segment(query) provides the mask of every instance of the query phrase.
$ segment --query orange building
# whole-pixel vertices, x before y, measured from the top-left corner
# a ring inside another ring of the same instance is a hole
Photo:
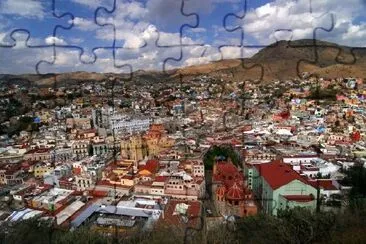
[[[140,168],[138,174],[142,176],[149,176],[153,175],[158,171],[159,167],[159,161],[155,160],[148,160],[144,166]]]
[[[164,127],[162,124],[153,124],[147,132],[144,137],[146,141],[147,146],[149,155],[154,155],[154,156],[158,154],[162,151],[173,146],[175,142],[174,139],[169,138],[166,134]]]
[[[162,124],[153,124],[144,136],[139,135],[135,135],[121,140],[121,155],[122,159],[127,159],[135,161],[140,161],[146,157],[157,156],[161,152],[173,146],[175,142],[174,139],[169,138],[166,134],[165,130]]]
[[[216,162],[214,166],[213,173],[213,187],[212,191],[214,195],[214,200],[216,208],[220,214],[228,216],[233,215],[242,217],[257,214],[258,209],[254,201],[252,192],[244,185],[244,178],[243,173],[239,171],[237,167],[230,162]]]

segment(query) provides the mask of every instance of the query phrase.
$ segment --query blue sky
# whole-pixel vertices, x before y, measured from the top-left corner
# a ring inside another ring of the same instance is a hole
[[[35,73],[37,68],[40,73],[77,71],[81,70],[100,72],[129,72],[141,69],[150,70],[158,70],[206,63],[223,59],[250,57],[259,50],[258,46],[264,46],[280,40],[312,38],[315,27],[334,28],[329,32],[317,31],[317,38],[352,46],[365,46],[366,34],[366,21],[364,0],[276,0],[272,1],[258,0],[139,0],[135,1],[129,0],[0,0],[0,73]],[[13,32],[14,41],[10,38],[11,32],[20,29],[29,30],[30,38],[25,46],[26,33],[19,31]],[[193,28],[188,26],[182,29],[182,39],[179,30],[184,24],[198,27]],[[54,31],[57,25],[71,28],[67,29],[58,28]],[[112,14],[107,12],[115,5],[115,10]],[[180,9],[183,1],[184,5],[184,16]],[[312,12],[308,11],[311,2]],[[244,5],[247,9],[244,15]],[[199,16],[199,23],[195,16]]]

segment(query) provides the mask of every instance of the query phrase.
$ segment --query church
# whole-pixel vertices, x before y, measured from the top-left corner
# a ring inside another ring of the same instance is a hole
[[[233,163],[229,161],[230,162],[216,162],[213,167],[212,190],[214,203],[218,213],[224,216],[236,216],[243,217],[257,214],[258,210],[254,200],[252,192],[245,186],[244,181],[244,175]]]

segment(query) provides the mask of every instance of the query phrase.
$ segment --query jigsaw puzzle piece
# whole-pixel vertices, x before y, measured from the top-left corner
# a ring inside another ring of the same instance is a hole
[[[235,33],[236,37],[236,43],[220,45],[219,49],[222,53],[224,59],[225,57],[225,53],[229,52],[236,52],[236,58],[240,60],[240,68],[238,67],[236,68],[239,73],[244,77],[246,77],[248,81],[252,82],[260,80],[263,80],[264,76],[265,67],[261,64],[256,63],[251,60],[245,59],[252,56],[256,53],[261,49],[267,47],[268,49],[268,44],[261,44],[264,42],[259,42],[255,40],[252,35],[247,35],[247,31],[249,33],[251,28],[248,24],[247,18],[253,17],[254,16],[258,17],[258,13],[249,6],[254,3],[247,0],[240,1],[241,6],[240,10],[235,13],[229,13],[224,16],[223,21],[223,27],[227,33]],[[266,14],[261,17],[266,17]],[[271,40],[270,43],[274,43]],[[275,47],[273,45],[269,47]]]
[[[112,50],[116,67],[130,66],[134,72],[140,69],[152,70],[151,69],[165,71],[165,60],[179,57],[182,44],[179,32],[172,32],[176,26],[171,25],[164,31],[159,30],[155,27],[161,22],[163,18],[167,21],[170,15],[162,16],[156,15],[157,11],[161,11],[160,5],[163,9],[170,8],[169,13],[174,12],[180,13],[180,8],[184,1],[173,1],[175,0],[161,1],[156,0],[145,3],[130,1],[114,1],[114,6],[110,9],[99,9],[96,13],[96,18],[99,25],[104,26],[113,26],[113,32],[108,34],[114,34]]]
[[[316,16],[316,20],[321,20],[313,26],[322,26],[321,23],[322,17],[324,20],[324,12],[332,16],[334,23],[334,30],[337,35],[333,35],[333,33],[326,32],[324,31],[317,33],[316,40],[328,41],[334,43],[339,43],[334,47],[331,45],[326,45],[329,43],[323,43],[323,45],[317,45],[318,49],[326,48],[330,49],[334,48],[337,52],[337,54],[334,60],[339,64],[346,65],[351,65],[356,64],[357,58],[354,52],[355,48],[351,48],[339,47],[343,45],[348,46],[358,46],[353,43],[347,42],[347,36],[352,35],[351,33],[355,30],[349,26],[350,22],[344,21],[340,15],[337,19],[337,9],[346,8],[351,4],[360,4],[357,1],[353,2],[342,2],[336,5],[330,5],[323,1],[308,0],[313,15]],[[343,35],[343,40],[334,39],[334,37],[341,34]]]
[[[202,64],[207,64],[211,62],[219,61],[225,59],[241,58],[246,55],[250,55],[250,51],[248,50],[243,51],[238,49],[241,45],[241,36],[233,32],[226,31],[223,19],[225,18],[225,11],[229,12],[242,5],[235,2],[229,5],[222,4],[222,2],[208,1],[200,2],[198,6],[197,1],[183,1],[181,7],[181,15],[184,16],[196,16],[196,24],[189,23],[182,26],[180,30],[181,44],[181,51],[179,57],[169,58],[165,61],[165,65],[168,69],[172,67],[187,66]],[[206,65],[204,69],[211,70],[210,65]]]
[[[182,17],[180,25],[179,34],[174,42],[170,42],[168,38],[162,38],[165,36],[161,34],[157,45],[161,47],[177,46],[182,48],[178,57],[168,58],[165,62],[165,69],[186,65],[190,66],[195,65],[218,61],[224,59],[219,49],[219,46],[225,44],[228,40],[233,41],[235,35],[227,34],[223,36],[223,29],[222,20],[224,16],[223,9],[230,11],[233,6],[222,4],[222,2],[208,1],[201,2],[185,0],[181,2],[180,10],[180,14]],[[165,44],[163,44],[165,39],[166,39]]]
[[[0,39],[0,47],[5,48],[11,48],[16,45],[16,41],[13,37],[13,34],[19,32],[26,32],[30,35],[27,41],[27,46],[35,46],[39,47],[50,46],[57,42],[58,44],[63,42],[63,40],[55,38],[55,31],[62,29],[70,29],[72,26],[73,17],[70,13],[59,14],[56,10],[56,0],[44,1],[32,1],[26,0],[26,2],[19,0],[4,0],[0,5],[0,12],[2,15],[3,22],[10,22],[5,26],[6,34]],[[17,6],[22,4],[26,4],[33,11],[20,11]],[[33,26],[38,23],[43,28],[34,30]],[[32,29],[34,33],[30,33],[29,29]],[[14,19],[14,15],[19,16]],[[32,36],[38,36],[36,38]]]
[[[186,47],[200,45],[204,45],[193,41],[186,33],[196,31],[200,24],[200,17],[197,12],[200,8],[200,6],[206,2],[200,2],[188,0],[154,0],[147,6],[151,9],[159,9],[159,13],[163,10],[169,8],[168,14],[152,19],[152,23],[157,26],[160,26],[158,39],[156,41],[156,46],[161,48],[178,47]],[[169,36],[173,34],[174,36],[172,40]],[[172,22],[169,22],[169,19],[172,19]]]
[[[330,55],[334,55],[334,62],[341,64],[351,64],[355,62],[352,52],[337,45],[326,42],[328,40],[332,41],[333,32],[336,27],[336,13],[329,8],[329,4],[327,4],[323,1],[299,0],[291,9],[291,15],[300,20],[295,24],[297,25],[291,24],[294,28],[285,30],[292,33],[291,39],[288,45],[289,48],[312,48],[312,55],[308,58],[299,60],[296,68],[298,76],[301,78],[305,72],[317,67],[327,65],[322,63],[322,57],[327,56],[328,60]],[[309,39],[305,42],[293,42],[298,39]],[[336,50],[336,55],[332,52],[328,51],[334,49]],[[304,10],[308,10],[305,13]]]
[[[86,64],[94,64],[97,58],[96,53],[97,49],[108,48],[113,48],[114,36],[114,32],[113,25],[103,25],[99,23],[97,13],[102,10],[108,10],[108,8],[113,8],[116,0],[109,0],[103,1],[104,6],[99,6],[100,2],[91,3],[87,1],[69,2],[66,3],[60,0],[55,0],[55,11],[63,14],[64,15],[70,15],[74,18],[68,22],[72,25],[71,28],[63,28],[55,29],[54,38],[58,39],[62,38],[63,43],[57,44],[58,47],[67,48],[78,50],[79,54],[79,62]],[[73,13],[75,9],[82,7],[83,11],[78,11],[78,14]],[[55,47],[55,56],[57,56],[56,49]]]
[[[165,59],[163,63],[163,71],[168,71],[169,63],[173,62],[173,63],[177,62],[178,63],[183,61],[184,57],[184,51],[183,49],[188,47],[188,49],[194,48],[200,46],[204,46],[204,44],[193,41],[193,39],[188,37],[188,35],[185,35],[185,32],[190,31],[196,31],[200,23],[200,16],[194,11],[197,10],[197,1],[180,0],[180,6],[178,16],[182,17],[182,23],[177,24],[176,26],[179,26],[179,37],[173,42],[167,38],[165,38],[167,41],[164,40],[164,33],[159,34],[155,44],[159,48],[176,48],[176,47],[180,48],[179,55],[177,56],[172,56]],[[194,10],[188,11],[188,9],[193,7]],[[186,7],[190,4],[191,6]]]
[[[28,30],[24,29],[15,29],[10,33],[9,38],[12,44],[3,46],[0,47],[1,52],[0,59],[1,66],[0,67],[0,73],[7,73],[10,71],[15,74],[24,73],[35,73],[35,68],[39,60],[45,59],[46,61],[51,62],[53,53],[53,45],[43,44],[42,42],[38,42],[34,39],[31,38],[31,34]],[[30,56],[33,59],[29,59]]]
[[[241,37],[240,45],[235,46],[240,49],[249,48],[254,50],[264,48],[268,51],[269,48],[277,47],[281,49],[283,44],[283,40],[289,41],[306,38],[310,40],[306,42],[295,43],[289,42],[288,46],[291,48],[311,48],[313,52],[313,58],[298,60],[297,68],[297,74],[300,78],[302,72],[300,67],[304,64],[308,65],[313,65],[318,59],[318,51],[321,45],[320,43],[316,43],[317,35],[323,31],[328,33],[333,30],[334,16],[325,9],[321,8],[314,10],[318,5],[314,5],[311,0],[304,0],[272,3],[268,3],[258,8],[254,9],[250,7],[251,1],[243,1],[243,11],[239,14],[230,13],[225,16],[224,23],[225,29],[229,32],[235,32],[240,33]],[[249,69],[253,67],[261,69],[264,73],[261,78],[265,77],[265,72],[271,72],[271,63],[261,59],[260,53],[256,57],[261,65],[253,64],[248,64],[243,58],[242,63],[243,69]],[[327,25],[331,25],[331,28],[323,28]],[[259,44],[251,45],[251,39],[255,43]],[[226,48],[231,45],[224,45]]]
[[[248,0],[240,0],[240,6],[239,11],[233,12],[226,14],[223,20],[223,26],[227,33],[234,33],[237,37],[238,42],[236,46],[244,48],[249,48],[258,49],[267,47],[267,46],[276,42],[276,40],[272,34],[273,32],[273,25],[268,25],[271,21],[273,19],[279,14],[279,10],[276,5],[272,6],[272,4],[268,3],[262,6],[256,8],[256,1]],[[265,34],[265,38],[258,33],[265,33],[266,29],[269,32]]]
[[[313,30],[317,27],[327,26],[332,17],[328,9],[321,5],[310,0],[286,1],[279,1],[267,3],[254,9],[256,1],[242,0],[242,11],[239,13],[230,13],[225,16],[224,23],[225,29],[229,32],[236,32],[243,36],[240,41],[244,42],[241,46],[256,48],[264,48],[269,45],[273,47],[276,42],[283,40],[277,33],[282,30],[287,30],[292,31],[292,39],[309,39],[313,38]],[[259,45],[251,45],[251,43],[259,43]],[[324,23],[318,20],[326,21]],[[324,18],[328,15],[328,19]]]
[[[338,45],[332,44],[325,41],[320,41],[327,39],[326,37],[331,34],[335,27],[335,18],[334,14],[325,14],[313,20],[313,28],[312,38],[307,40],[304,42],[297,42],[295,41],[289,42],[289,48],[295,48],[299,49],[303,48],[312,49],[311,54],[308,58],[302,59],[298,61],[296,70],[299,78],[303,78],[303,74],[315,68],[324,67],[329,65],[328,61],[331,54],[334,63],[349,65],[355,63],[355,58],[352,53],[352,49],[347,50]],[[330,21],[327,27],[324,27],[324,23],[328,22]],[[334,54],[331,50],[337,50]],[[322,23],[323,27],[320,27],[320,23]]]
[[[76,48],[56,46],[56,52],[57,54],[52,62],[47,62],[41,61],[37,63],[36,68],[37,73],[40,74],[55,73],[70,72],[70,67],[71,63],[73,68],[72,68],[71,72],[77,72],[82,71],[95,73],[104,73],[131,74],[131,69],[129,65],[119,67],[115,66],[114,58],[111,49],[105,49],[101,48],[94,51],[97,57],[93,63],[84,63],[79,60],[80,54],[80,49]]]
[[[181,50],[181,46],[163,47],[158,47],[155,45],[158,38],[160,34],[154,25],[150,25],[140,36],[142,40],[141,43],[144,43],[144,46],[119,46],[115,48],[115,55],[116,65],[119,66],[130,65],[133,73],[139,70],[146,70],[165,71],[165,60],[170,59],[168,58],[179,56]],[[178,35],[168,35],[172,38],[178,38]]]

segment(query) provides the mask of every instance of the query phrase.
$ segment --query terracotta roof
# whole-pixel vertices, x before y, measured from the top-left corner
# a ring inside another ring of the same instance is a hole
[[[234,145],[241,145],[242,143],[242,142],[234,138],[234,139],[231,140],[231,144]]]
[[[334,186],[332,180],[328,180],[327,179],[323,180],[316,180],[318,181],[314,183],[316,184],[318,183],[320,188],[324,189],[325,190],[338,190],[336,186]]]
[[[176,205],[182,203],[189,205],[188,209],[186,214],[188,218],[188,226],[193,227],[197,227],[197,225],[200,225],[201,207],[201,203],[198,201],[188,201],[174,200],[170,200],[165,209],[163,217],[161,217],[159,222],[164,225],[165,224],[169,226],[175,225],[176,226],[182,226],[186,227],[187,226],[180,215],[173,215],[175,211]]]
[[[305,179],[299,174],[295,171],[294,171],[290,165],[283,163],[279,160],[275,160],[270,163],[258,164],[255,165],[256,169],[258,170],[260,174],[266,181],[271,187],[271,188],[275,190],[295,180],[299,180],[305,184],[311,185],[311,183]]]
[[[104,197],[108,196],[108,191],[106,191],[94,190],[90,192],[90,196],[91,195],[95,197]]]
[[[217,171],[221,173],[226,175],[233,174],[237,173],[238,171],[238,170],[232,163],[222,162],[217,162],[216,165]]]
[[[142,181],[140,182],[139,182],[135,185],[135,190],[136,188],[136,187],[141,186],[147,187],[151,187],[153,182],[151,181]]]
[[[158,176],[153,180],[156,182],[165,182],[168,177],[166,176]]]
[[[222,162],[217,162],[216,165],[216,172],[213,176],[214,181],[223,183],[226,187],[230,187],[231,186],[236,182],[240,182],[244,180],[244,175],[239,172],[238,168],[233,165],[232,163]]]
[[[50,151],[52,149],[48,148],[41,148],[39,149],[33,149],[25,153],[26,154],[41,153],[45,153]]]
[[[155,160],[149,160],[145,163],[147,164],[141,168],[140,171],[145,170],[146,170],[153,174],[154,173],[156,173],[159,167],[159,161]]]
[[[315,199],[313,195],[311,194],[309,195],[282,195],[283,197],[289,201],[303,202],[307,202],[312,201]]]

